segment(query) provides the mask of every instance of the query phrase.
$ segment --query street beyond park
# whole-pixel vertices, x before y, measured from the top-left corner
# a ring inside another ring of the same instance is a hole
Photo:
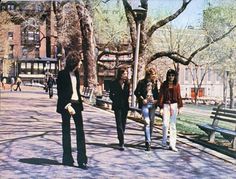
[[[236,178],[236,166],[233,158],[230,163],[223,155],[216,152],[209,152],[210,150],[192,142],[179,136],[177,144],[179,152],[175,152],[168,150],[164,150],[161,146],[161,132],[155,128],[153,136],[152,150],[147,152],[144,143],[143,125],[132,120],[128,120],[125,138],[125,151],[118,151],[114,114],[89,105],[85,104],[83,114],[86,139],[87,154],[89,159],[87,171],[76,167],[62,166],[62,144],[61,119],[60,115],[56,113],[56,105],[57,97],[55,94],[51,100],[46,93],[40,88],[27,87],[23,86],[21,92],[1,91],[0,102],[0,121],[1,125],[0,134],[0,157],[1,161],[0,168],[0,178],[6,179],[31,178],[192,178]],[[76,159],[76,154],[75,131],[72,119],[72,142],[74,159]]]

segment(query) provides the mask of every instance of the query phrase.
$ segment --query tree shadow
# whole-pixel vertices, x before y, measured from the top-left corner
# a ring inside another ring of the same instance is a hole
[[[62,165],[64,164],[60,163],[56,160],[47,159],[43,158],[23,158],[25,159],[20,159],[17,161],[24,163],[38,165]]]

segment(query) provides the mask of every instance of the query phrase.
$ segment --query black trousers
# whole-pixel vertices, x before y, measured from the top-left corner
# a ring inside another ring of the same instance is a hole
[[[16,91],[17,91],[19,87],[19,91],[21,91],[20,85],[22,84],[19,82],[17,82],[17,86],[15,90]]]
[[[53,96],[53,87],[49,87],[48,89],[49,93],[49,98],[52,98]]]
[[[81,111],[77,110],[76,109],[76,114],[72,116],[74,120],[76,131],[77,152],[77,160],[78,164],[82,164],[85,163],[87,164],[86,148],[85,143],[85,136],[83,126],[83,122],[82,115]],[[62,115],[62,134],[63,154],[63,162],[69,162],[73,163],[74,161],[72,156],[71,139],[71,132],[70,121],[71,115],[69,114],[70,113],[66,111],[60,115]],[[72,103],[72,108],[73,106],[75,110],[76,108]]]
[[[119,143],[119,145],[123,145],[124,143],[124,136],[126,123],[127,119],[127,115],[128,111],[127,109],[116,109],[114,110],[115,114],[116,124],[117,132]]]

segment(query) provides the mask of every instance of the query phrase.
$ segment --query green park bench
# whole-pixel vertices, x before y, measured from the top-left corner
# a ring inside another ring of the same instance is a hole
[[[231,142],[233,150],[234,149],[236,149],[236,110],[221,108],[224,105],[220,105],[216,108],[213,108],[212,115],[209,117],[213,119],[213,120],[212,124],[198,124],[198,127],[202,130],[208,134],[208,138],[209,142],[215,142],[215,133],[217,132],[221,134],[224,138]],[[225,124],[229,124],[228,125],[233,127],[233,129],[228,129],[224,127],[220,126],[220,122],[225,122]]]

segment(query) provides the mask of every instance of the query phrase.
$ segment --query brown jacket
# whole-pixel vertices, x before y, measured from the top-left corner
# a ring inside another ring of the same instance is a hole
[[[169,104],[170,102],[168,101],[176,101],[178,105],[178,108],[183,107],[183,104],[180,91],[180,86],[177,82],[177,84],[173,86],[173,95],[171,100],[170,98],[168,86],[168,84],[169,83],[165,82],[163,83],[162,84],[160,88],[159,98],[158,103],[159,101],[159,107],[162,109],[164,105],[165,104]]]

